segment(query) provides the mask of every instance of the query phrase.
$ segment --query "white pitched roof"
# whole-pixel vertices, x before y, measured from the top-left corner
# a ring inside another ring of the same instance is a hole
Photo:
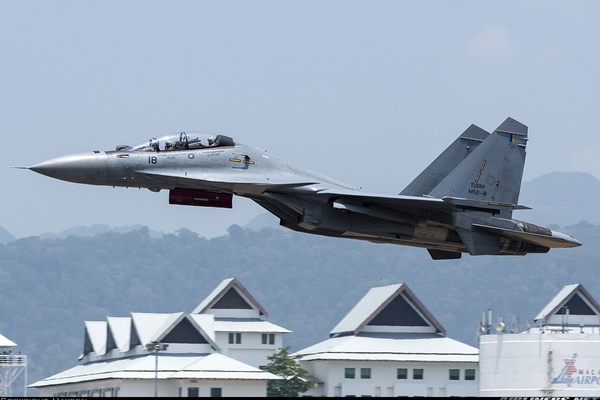
[[[385,334],[369,333],[356,336],[346,336],[334,337],[294,353],[292,356],[300,360],[310,361],[319,360],[345,360],[368,361],[434,361],[457,362],[478,362],[478,349],[450,338],[433,333],[403,333]]]
[[[187,318],[190,323],[206,341],[214,350],[218,350],[215,339],[214,319],[212,315],[197,315],[193,316],[184,312],[167,314],[153,313],[131,313],[131,317],[107,317],[107,321],[84,321],[85,329],[84,356],[93,351],[98,356],[104,355],[113,348],[113,344],[107,349],[111,338],[115,346],[122,353],[129,352],[133,347],[155,341],[160,342],[174,330],[180,322]]]
[[[214,340],[214,334],[210,335],[203,331],[202,327],[198,324],[194,318],[188,318],[189,314],[184,312],[167,314],[145,313],[131,313],[134,326],[138,336],[141,345],[154,341],[161,341],[186,317],[202,337],[210,344],[213,349],[217,350],[218,347]],[[201,317],[198,321],[204,321]],[[207,321],[203,323],[207,326]]]
[[[206,355],[176,356],[165,354],[158,355],[158,379],[178,379],[182,378],[197,379],[226,379],[259,380],[282,379],[275,375],[217,353]],[[147,355],[139,357],[94,362],[80,365],[34,383],[27,387],[35,388],[105,379],[153,379],[155,375],[155,355]]]
[[[158,341],[158,337],[177,320],[182,313],[163,314],[155,313],[131,313],[133,323],[139,339],[142,344],[148,343],[154,341]]]
[[[384,361],[462,362],[478,362],[478,349],[458,341],[446,337],[444,329],[418,299],[405,283],[380,287],[372,288],[338,324],[332,331],[329,339],[294,353],[292,356],[302,361],[329,360]]]
[[[12,341],[4,336],[0,334],[0,347],[14,347],[18,345]]]
[[[222,281],[192,312],[192,314],[201,314],[205,313],[209,310],[231,290],[235,290],[249,306],[258,311],[260,315],[268,316],[267,312],[263,308],[246,289],[236,278],[229,278]]]
[[[209,304],[227,288],[234,278],[229,278],[224,280],[203,300],[201,302],[192,312],[192,314],[202,313],[205,312]]]
[[[214,316],[209,314],[188,314],[190,318],[192,318],[195,322],[206,334],[213,342],[216,338],[215,333],[215,323]]]
[[[581,308],[585,308],[588,315],[600,316],[600,306],[581,284],[573,284],[569,285],[566,285],[540,312],[535,318],[534,321],[542,321],[547,322],[562,310],[565,306],[570,309],[571,315],[581,315]],[[577,302],[579,307],[576,306],[575,302]]]
[[[102,355],[106,353],[107,333],[107,322],[103,321],[84,321],[85,332],[91,343],[93,349],[87,349],[93,351],[98,355]],[[83,353],[87,353],[85,348]]]
[[[107,317],[108,330],[112,333],[112,337],[119,352],[126,352],[130,350],[131,319],[130,317]]]
[[[401,296],[409,306],[408,310],[415,315],[421,324],[426,325],[440,333],[445,334],[445,330],[421,302],[416,297],[406,284],[397,284],[388,286],[372,288],[336,326],[330,333],[331,336],[338,334],[357,334],[361,331],[381,313],[398,297]],[[397,321],[395,326],[401,326],[402,315],[397,315]]]

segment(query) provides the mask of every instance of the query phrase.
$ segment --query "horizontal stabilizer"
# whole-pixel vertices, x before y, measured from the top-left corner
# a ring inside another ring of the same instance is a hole
[[[493,232],[499,235],[512,239],[530,243],[541,246],[551,248],[563,248],[576,247],[581,245],[581,242],[567,235],[560,233],[561,232],[550,231],[550,235],[511,230],[487,225],[477,224],[473,224],[473,226],[483,229],[489,232]]]

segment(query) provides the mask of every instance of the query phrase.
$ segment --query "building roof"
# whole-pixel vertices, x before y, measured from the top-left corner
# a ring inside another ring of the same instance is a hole
[[[445,336],[445,330],[435,318],[417,298],[406,284],[396,284],[387,286],[372,288],[336,326],[330,333],[330,336],[340,335],[357,334],[369,327],[381,331],[385,331],[386,327],[410,327],[414,331],[439,333]]]
[[[417,298],[406,284],[397,284],[369,289],[367,293],[336,326],[330,333],[330,338],[291,355],[295,358],[302,361],[332,360],[347,361],[412,361],[435,362],[478,362],[478,349],[445,336],[444,328]]]
[[[217,353],[205,355],[188,355],[184,356],[164,354],[158,355],[158,379],[225,379],[252,380],[261,380],[282,379],[275,375]],[[106,379],[153,379],[155,375],[155,354],[149,354],[143,356],[113,360],[108,360],[83,364],[59,373],[29,385],[28,387],[35,388],[76,383]]]
[[[564,320],[563,316],[580,317],[571,319],[576,323],[581,319],[591,320],[597,323],[600,313],[600,306],[581,284],[572,284],[564,287],[540,312],[533,321],[539,321],[548,324],[556,323],[560,320]]]
[[[102,355],[106,353],[107,337],[107,322],[101,321],[84,321],[85,332],[84,333],[84,355],[92,351],[99,355]]]
[[[208,312],[212,309],[255,309],[261,315],[268,317],[267,313],[264,309],[236,278],[229,278],[222,281],[192,312],[192,314],[203,314]]]
[[[12,341],[4,336],[0,334],[0,347],[14,347],[18,345]]]
[[[259,316],[268,314],[236,278],[223,280],[212,293],[191,314],[186,312],[170,313],[131,313],[130,317],[107,317],[106,321],[84,321],[84,348],[79,360],[91,361],[95,358],[85,357],[92,352],[97,357],[110,355],[113,359],[115,355],[110,353],[115,348],[120,353],[127,353],[138,346],[153,342],[192,344],[208,344],[214,351],[220,351],[216,341],[215,332],[248,332],[271,333],[287,333],[291,331],[264,320]],[[211,313],[212,309],[225,312]]]
[[[119,352],[127,352],[130,348],[131,324],[131,317],[107,317],[107,351],[115,348],[119,350]]]
[[[252,332],[285,333],[290,331],[261,319],[266,312],[236,279],[227,279],[221,283],[205,301],[191,314],[186,312],[170,313],[133,313],[128,317],[107,317],[106,321],[84,321],[84,350],[78,366],[32,384],[28,387],[42,387],[108,379],[154,379],[156,356],[159,361],[158,379],[227,379],[258,380],[281,379],[275,375],[218,353],[220,349],[216,342],[216,332]],[[153,342],[169,345],[159,350],[145,345]]]
[[[214,338],[214,323],[211,316],[193,316],[184,312],[167,314],[163,313],[131,313],[131,317],[123,317],[119,318],[107,317],[107,321],[85,321],[84,344],[83,354],[80,359],[86,355],[93,352],[98,356],[104,356],[108,351],[116,348],[121,353],[126,353],[138,345],[143,345],[150,342],[183,343],[208,343],[213,349],[219,350]]]
[[[291,356],[303,361],[326,360],[386,361],[429,361],[434,362],[438,361],[453,362],[478,362],[478,349],[450,338],[433,333],[362,333],[356,336],[345,336],[333,337],[295,353]]]

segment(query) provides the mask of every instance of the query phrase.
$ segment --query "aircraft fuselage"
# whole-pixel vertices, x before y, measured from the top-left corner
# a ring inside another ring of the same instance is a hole
[[[372,194],[269,155],[265,151],[236,143],[226,135],[208,138],[181,133],[173,136],[150,140],[136,146],[118,146],[117,150],[69,155],[49,160],[30,167],[33,171],[55,178],[76,183],[121,187],[147,188],[152,191],[170,190],[169,203],[174,204],[231,208],[233,195],[248,197],[281,219],[280,224],[296,231],[322,235],[405,245],[427,248],[433,258],[459,258],[464,251],[472,254],[517,255],[546,252],[552,247],[573,247],[581,244],[566,235],[511,219],[512,210],[519,207],[510,201],[519,195],[504,188],[489,164],[498,164],[510,187],[520,184],[520,177],[511,177],[511,169],[522,170],[525,149],[509,142],[509,155],[497,162],[491,152],[503,144],[493,142],[482,156],[484,161],[472,161],[473,167],[459,167],[481,149],[463,154],[451,147],[442,161],[436,160],[428,169],[432,171],[426,182],[419,176],[407,189],[411,191],[427,190],[435,193],[444,190],[452,193],[442,196],[432,196],[422,193],[387,195]],[[436,163],[451,168],[447,171],[440,171]],[[483,135],[477,144],[493,139]],[[492,194],[484,193],[486,186],[494,189]],[[456,190],[463,190],[465,197],[457,196]],[[490,173],[484,181],[482,171]],[[452,176],[457,169],[459,178]]]

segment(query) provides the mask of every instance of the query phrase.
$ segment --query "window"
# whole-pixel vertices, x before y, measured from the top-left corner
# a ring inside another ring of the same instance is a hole
[[[466,369],[465,372],[465,380],[475,380],[475,369]]]
[[[413,369],[413,379],[418,380],[422,380],[423,378],[423,369]]]
[[[241,333],[229,333],[229,344],[241,344],[242,342],[242,337]]]
[[[397,379],[407,379],[407,369],[405,368],[398,368],[397,371]]]
[[[361,373],[361,379],[370,379],[371,377],[371,368],[362,368],[360,369]]]
[[[275,334],[272,333],[270,334],[263,333],[262,336],[262,344],[266,344],[273,345],[275,342]]]
[[[355,368],[345,368],[345,373],[344,377],[347,379],[355,379]]]
[[[199,388],[197,387],[188,387],[187,392],[187,397],[199,397]]]
[[[222,397],[222,388],[211,388],[210,393],[210,397]]]
[[[460,378],[460,370],[458,369],[449,369],[449,380],[459,380]]]

